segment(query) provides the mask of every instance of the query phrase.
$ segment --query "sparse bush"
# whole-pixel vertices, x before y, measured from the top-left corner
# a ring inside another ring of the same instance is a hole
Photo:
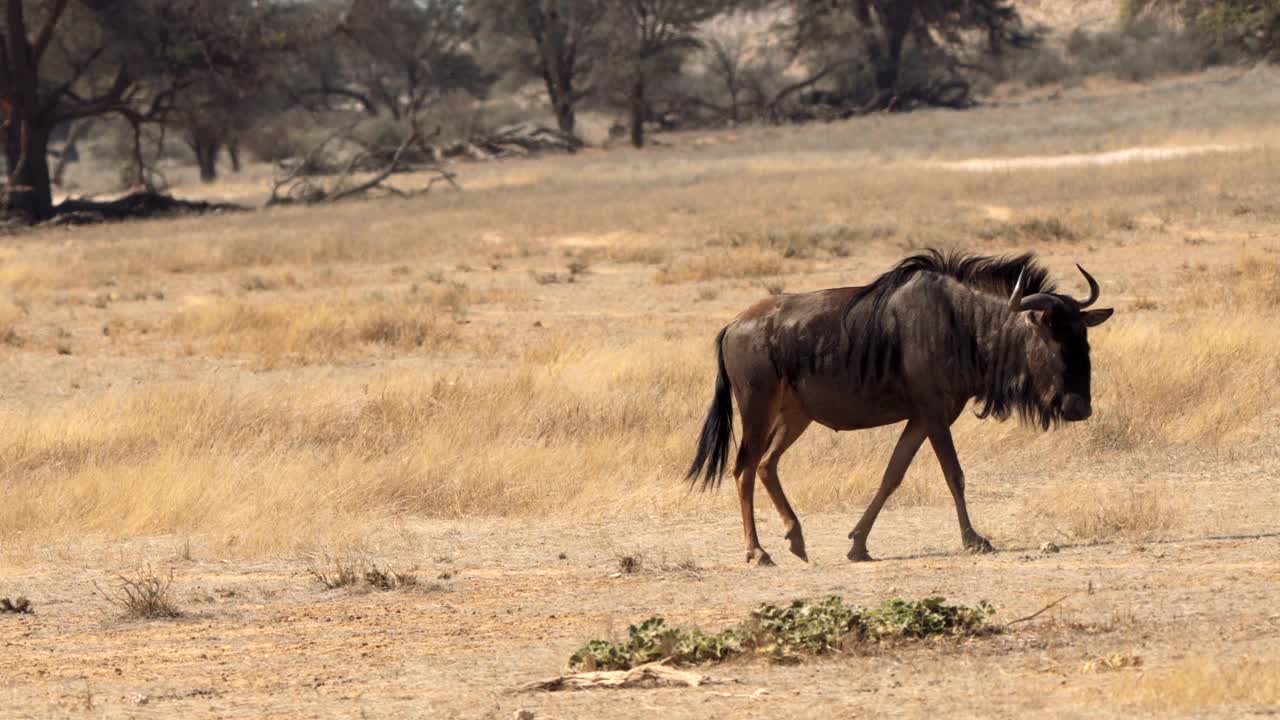
[[[997,80],[1017,80],[1030,87],[1039,87],[1056,83],[1069,86],[1079,84],[1085,77],[1108,76],[1131,82],[1142,82],[1167,74],[1194,72],[1221,60],[1220,53],[1213,52],[1189,32],[1169,26],[1153,17],[1144,17],[1117,29],[1092,31],[1079,27],[1068,35],[1060,50],[1046,43],[1023,53],[1012,53],[987,64],[989,72]]]
[[[1123,7],[1123,17],[1132,25],[1152,21],[1148,11],[1154,8],[1168,8],[1178,14],[1192,36],[1208,51],[1214,53],[1219,60],[1233,60],[1242,56],[1247,57],[1280,60],[1280,0],[1126,0]]]
[[[0,614],[8,613],[13,614],[29,614],[33,613],[33,609],[29,600],[23,596],[19,596],[12,600],[7,597],[0,598]]]
[[[383,591],[394,591],[417,587],[419,583],[415,567],[403,572],[397,571],[389,566],[383,568],[373,565],[364,572],[364,579],[367,585],[376,590]]]
[[[327,590],[339,589],[355,585],[363,577],[360,568],[360,562],[348,554],[330,555],[326,553],[319,558],[315,558],[307,565],[306,573]]]
[[[896,597],[875,610],[847,605],[837,596],[818,601],[798,601],[786,606],[766,604],[755,610],[747,621],[718,633],[709,634],[697,628],[685,629],[668,626],[662,617],[653,617],[628,628],[628,639],[620,644],[596,639],[573,654],[568,661],[571,670],[618,670],[664,659],[673,664],[684,665],[722,661],[736,655],[751,654],[778,662],[794,661],[802,656],[842,652],[850,643],[947,636],[974,635],[985,630],[995,609],[983,601],[974,606],[948,605],[940,596],[910,602]]]
[[[306,569],[307,574],[326,590],[357,587],[361,585],[376,591],[387,592],[421,587],[416,568],[411,568],[406,571],[399,571],[388,565],[380,566],[375,563],[368,562],[352,554],[331,555],[326,553],[311,559]]]
[[[133,619],[163,619],[180,617],[182,613],[176,606],[171,595],[173,576],[172,569],[166,575],[157,575],[149,565],[136,571],[132,576],[117,575],[115,587],[104,590],[95,581],[94,585],[100,595],[110,603],[123,611],[125,617]]]
[[[618,559],[618,567],[620,572],[624,574],[634,574],[643,569],[643,556],[639,554],[622,555]]]
[[[318,127],[310,115],[301,111],[283,113],[269,118],[240,136],[240,146],[251,156],[261,162],[272,162],[283,159],[304,156],[321,142],[328,131]]]

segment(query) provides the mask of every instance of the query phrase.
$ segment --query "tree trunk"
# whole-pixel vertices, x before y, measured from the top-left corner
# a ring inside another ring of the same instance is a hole
[[[237,135],[228,141],[227,148],[228,155],[230,160],[233,173],[240,173],[242,168],[240,153],[240,140]]]
[[[646,88],[643,74],[638,74],[633,85],[631,95],[631,141],[634,147],[643,148],[645,144],[644,123],[646,112]]]
[[[189,143],[194,153],[199,168],[201,181],[205,183],[214,182],[217,178],[217,158],[222,146],[220,134],[216,129],[207,127],[195,127],[191,132]]]
[[[574,107],[572,101],[567,97],[553,98],[553,102],[559,129],[566,134],[573,135],[575,131],[576,121],[576,116]]]
[[[12,117],[6,135],[6,152],[8,164],[9,194],[7,205],[9,209],[23,214],[37,223],[54,217],[48,155],[49,129],[17,117]]]
[[[876,98],[863,110],[870,111],[889,107],[898,93],[901,58],[905,40],[911,28],[914,12],[914,4],[907,2],[889,4],[879,17],[880,40],[872,46],[872,58],[876,87]]]
[[[195,152],[199,168],[201,181],[207,183],[214,182],[217,178],[217,172],[216,165],[217,157],[220,147],[215,143],[201,144],[195,148]]]
[[[542,55],[542,74],[552,108],[556,115],[559,129],[563,132],[571,135],[575,133],[576,119],[573,96],[573,69],[564,67],[554,47],[540,48]]]

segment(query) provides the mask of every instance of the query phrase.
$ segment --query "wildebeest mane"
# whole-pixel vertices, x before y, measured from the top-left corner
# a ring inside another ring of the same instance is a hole
[[[1020,274],[1024,272],[1024,292],[1028,294],[1056,292],[1056,287],[1049,279],[1047,270],[1037,262],[1034,253],[1026,253],[1014,256],[991,257],[970,254],[958,251],[945,252],[930,247],[922,253],[906,258],[865,287],[850,302],[847,311],[869,298],[880,308],[887,297],[920,273],[933,273],[949,277],[977,291],[1008,298]]]
[[[932,248],[906,258],[859,291],[846,305],[844,319],[847,347],[846,364],[857,371],[863,383],[874,384],[900,375],[901,339],[886,323],[885,307],[894,293],[920,274],[927,273],[948,277],[976,292],[1004,299],[1010,297],[1021,274],[1024,294],[1053,293],[1057,290],[1044,267],[1038,263],[1033,253],[999,257],[981,256],[957,251],[945,252]],[[1057,408],[1044,408],[1025,374],[1025,359],[1017,356],[1016,345],[1003,337],[995,349],[999,357],[981,361],[976,338],[971,338],[966,347],[951,348],[951,353],[967,371],[981,377],[980,383],[984,388],[977,398],[981,406],[978,416],[1004,419],[1016,412],[1023,420],[1046,428],[1058,421]],[[938,308],[938,322],[954,326],[965,323],[959,315],[964,309]]]

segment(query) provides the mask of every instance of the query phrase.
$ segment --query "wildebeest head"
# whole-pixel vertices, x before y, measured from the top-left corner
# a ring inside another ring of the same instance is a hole
[[[1019,276],[1009,300],[1010,310],[1021,314],[1034,332],[1028,359],[1030,374],[1045,417],[1058,417],[1067,421],[1083,421],[1092,413],[1090,388],[1091,368],[1087,329],[1101,324],[1111,317],[1113,309],[1087,309],[1099,299],[1099,285],[1089,273],[1077,265],[1090,287],[1089,297],[1083,301],[1058,293],[1038,293],[1023,297],[1023,276]]]

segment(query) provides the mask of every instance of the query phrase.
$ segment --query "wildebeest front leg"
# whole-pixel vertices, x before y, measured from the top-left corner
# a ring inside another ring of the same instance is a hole
[[[994,552],[991,543],[975,531],[969,519],[964,493],[965,489],[965,481],[963,471],[959,461],[948,424],[938,423],[931,423],[929,430],[929,438],[942,469],[945,478],[954,500],[962,537],[963,546],[969,551],[977,553],[985,553]]]
[[[867,537],[884,504],[901,483],[916,453],[926,437],[924,425],[916,420],[910,420],[906,425],[887,466],[880,487],[858,523],[848,536],[855,542],[847,556],[851,561],[868,561],[872,559],[866,549]]]
[[[743,468],[737,477],[737,486],[740,503],[748,563],[760,566],[772,566],[774,563],[759,542],[754,516],[755,467],[749,467]]]

